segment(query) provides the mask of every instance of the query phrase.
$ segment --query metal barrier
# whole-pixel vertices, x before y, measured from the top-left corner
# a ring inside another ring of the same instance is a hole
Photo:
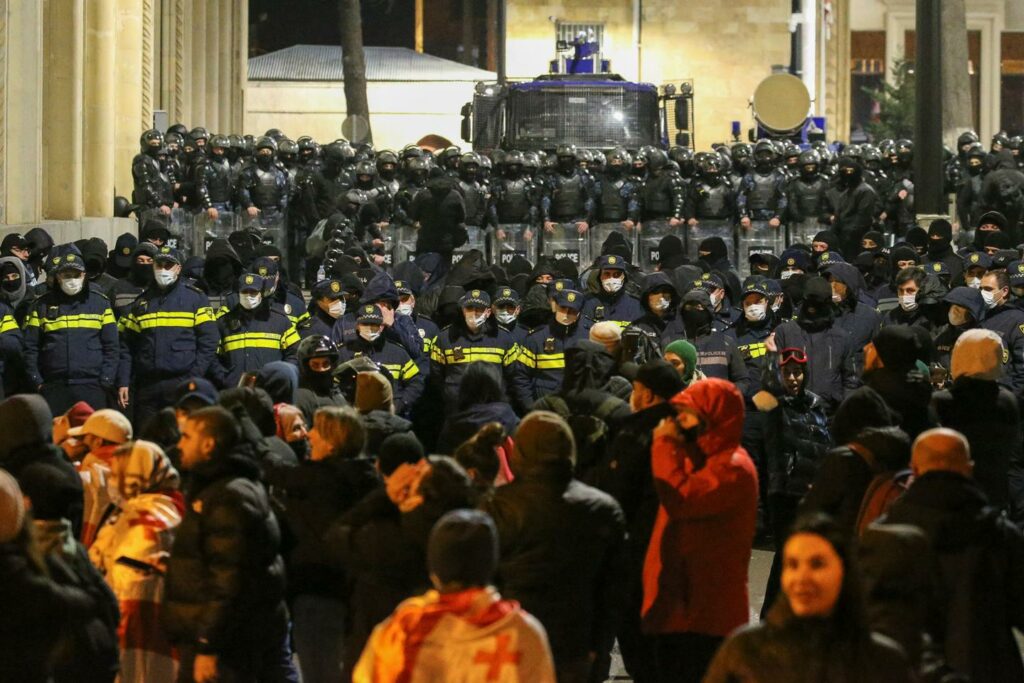
[[[607,223],[598,223],[591,225],[589,230],[590,254],[592,258],[596,257],[600,255],[605,242],[612,233],[619,233],[624,237],[634,255],[634,261],[636,260],[638,252],[637,239],[638,231],[635,227],[633,230],[628,230],[619,222],[611,222]]]
[[[730,261],[735,264],[736,251],[734,226],[731,219],[726,218],[722,219],[700,219],[696,225],[686,227],[686,252],[689,259],[696,260],[700,243],[705,239],[712,237],[720,237],[725,241]]]
[[[785,249],[785,236],[786,232],[783,226],[771,227],[768,221],[751,221],[751,227],[747,229],[740,227],[738,231],[738,246],[739,262],[734,262],[743,277],[750,274],[749,255],[757,253],[772,253],[779,256]]]
[[[558,223],[553,232],[542,231],[541,242],[541,254],[555,259],[568,258],[574,262],[580,270],[591,264],[589,241],[586,234],[579,234],[575,221],[568,223]]]
[[[637,261],[640,268],[646,272],[652,271],[660,258],[659,246],[663,238],[669,235],[675,235],[682,241],[684,237],[682,224],[676,227],[670,226],[668,222],[663,220],[645,221],[640,228],[638,239],[638,257]]]
[[[507,266],[515,256],[521,256],[533,264],[537,261],[538,228],[525,223],[505,224],[498,225],[492,236],[491,251],[493,265]]]

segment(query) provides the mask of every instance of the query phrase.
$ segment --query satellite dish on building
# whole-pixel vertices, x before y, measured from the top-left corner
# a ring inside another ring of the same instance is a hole
[[[370,128],[369,123],[366,118],[359,115],[351,115],[346,118],[342,124],[341,129],[342,135],[353,144],[358,144],[366,142],[369,138]]]
[[[780,135],[789,135],[801,129],[808,117],[811,103],[810,96],[804,83],[797,77],[787,73],[779,73],[765,78],[756,88],[752,101],[753,114],[757,122],[770,133]]]

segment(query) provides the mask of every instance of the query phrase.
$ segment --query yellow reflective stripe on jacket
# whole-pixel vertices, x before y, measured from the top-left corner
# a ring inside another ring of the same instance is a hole
[[[211,307],[205,306],[198,309],[195,314],[195,325],[197,326],[209,322],[215,322],[216,318]]]
[[[242,333],[227,335],[221,341],[221,347],[220,351],[225,353],[245,348],[258,348],[275,349],[280,350],[286,348],[284,344],[284,335],[277,333],[243,332]]]
[[[518,344],[514,344],[507,350],[506,350],[502,361],[503,365],[508,366],[515,363],[522,349]]]
[[[215,316],[216,320],[218,320],[225,315],[231,311],[227,306],[221,306],[221,308],[217,310]]]
[[[284,350],[302,341],[295,326],[293,325],[286,330],[281,339],[281,345]]]
[[[15,319],[12,314],[6,314],[0,321],[0,334],[18,330],[19,328]]]
[[[398,380],[405,381],[415,377],[420,371],[418,367],[412,360],[408,360],[404,365],[383,363],[381,365],[388,370],[390,374]]]
[[[26,322],[26,327],[41,327],[44,332],[66,329],[101,329],[104,325],[116,323],[112,313],[109,309],[102,314],[78,314],[61,316],[52,319],[39,317],[37,310],[33,312]],[[0,325],[0,332],[4,331],[2,325]]]
[[[434,356],[441,363],[446,365],[479,362],[486,362],[498,364],[505,363],[506,350],[499,347],[457,347],[463,358],[456,360],[456,349],[436,349]]]
[[[564,352],[537,354],[526,347],[520,347],[517,359],[517,362],[529,368],[545,370],[550,369],[564,369],[565,365]]]

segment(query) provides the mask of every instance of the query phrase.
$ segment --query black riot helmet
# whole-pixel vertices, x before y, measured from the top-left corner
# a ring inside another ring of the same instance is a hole
[[[801,176],[807,179],[811,179],[817,175],[820,162],[820,158],[816,150],[807,150],[800,154],[798,160],[798,165],[800,170]]]
[[[730,151],[734,166],[737,167],[740,173],[746,173],[752,167],[753,151],[753,147],[750,143],[741,142],[733,144]]]
[[[385,177],[389,174],[393,175],[397,168],[399,161],[398,156],[393,150],[383,150],[376,155],[375,161],[376,169],[381,176]]]
[[[701,152],[696,155],[695,160],[698,172],[706,179],[717,180],[721,175],[723,168],[723,164],[721,156],[717,153],[711,152]]]
[[[308,163],[316,159],[320,156],[321,150],[319,145],[316,141],[309,137],[303,137],[298,142],[298,152],[300,160],[304,163]]]
[[[443,169],[452,170],[456,170],[460,162],[461,149],[456,146],[451,146],[441,151],[438,155],[438,163]]]
[[[166,148],[171,155],[175,155],[182,149],[184,140],[183,136],[181,134],[174,131],[170,131],[165,135],[164,142]]]
[[[255,157],[258,164],[264,167],[269,166],[273,161],[277,152],[277,144],[275,140],[268,136],[262,136],[256,141],[255,148]]]
[[[332,368],[337,364],[339,357],[339,353],[335,344],[331,341],[329,337],[322,335],[312,335],[300,341],[296,353],[300,366],[302,370],[309,371],[309,367],[308,362],[314,358],[326,358],[330,359]]]
[[[221,156],[226,154],[231,145],[227,136],[218,134],[213,136],[209,142],[210,152],[215,155]],[[221,152],[217,152],[218,148]]]
[[[605,156],[606,160],[605,167],[607,171],[623,171],[631,165],[632,157],[626,149],[621,147],[617,147],[607,152]]]
[[[272,128],[267,130],[264,134],[264,136],[272,138],[277,142],[280,143],[282,139],[286,138],[285,134],[281,130],[277,128]]]
[[[364,190],[371,184],[376,176],[376,166],[374,162],[369,160],[359,161],[355,166],[354,171],[357,186],[361,186]]]
[[[183,138],[187,136],[189,132],[188,128],[183,124],[181,122],[170,125],[165,133],[171,133],[173,132],[179,134]]]
[[[474,177],[479,170],[481,165],[481,158],[479,154],[471,151],[461,155],[459,165],[460,173],[465,177]]]
[[[278,155],[282,162],[289,166],[293,165],[297,160],[299,148],[296,142],[284,137],[279,143],[278,150]]]
[[[228,136],[230,146],[227,155],[232,163],[238,160],[242,155],[244,151],[244,140],[242,136],[237,134],[232,134]]]
[[[993,136],[991,143],[991,152],[997,152],[1009,146],[1009,135],[1004,131],[1000,131]]]
[[[155,157],[164,146],[164,136],[158,129],[149,129],[140,136],[140,145],[142,153]]]
[[[909,168],[913,159],[913,142],[907,139],[902,139],[897,141],[896,146],[896,153],[897,163],[904,168]]]
[[[407,173],[410,183],[419,186],[424,185],[429,175],[432,164],[428,157],[415,157],[410,159],[407,165]]]
[[[556,158],[560,159],[565,158],[571,158],[575,164],[577,153],[577,147],[573,144],[562,144],[557,146],[555,153]]]
[[[195,127],[190,131],[189,135],[197,148],[204,147],[206,146],[209,140],[210,136],[207,130],[202,127]]]
[[[795,170],[799,164],[799,157],[801,153],[801,148],[794,143],[790,142],[785,145],[783,156],[785,165],[791,170]]]
[[[865,168],[876,172],[881,170],[883,165],[883,158],[880,150],[873,145],[864,145],[862,148],[862,160]]]
[[[1021,149],[1024,144],[1024,136],[1017,135],[1010,138],[1008,146],[1015,158],[1020,156]]]
[[[332,174],[340,173],[344,165],[346,157],[344,151],[347,145],[340,142],[337,141],[326,144],[322,149],[322,153],[324,164],[324,169]]]
[[[647,157],[648,167],[653,174],[658,174],[667,167],[669,161],[668,156],[664,150],[656,149],[649,153]]]
[[[669,151],[669,158],[677,164],[681,175],[685,178],[690,178],[695,174],[696,170],[694,159],[694,152],[692,148],[681,146],[674,146]]]
[[[542,161],[540,155],[536,152],[531,151],[523,154],[523,168],[531,175],[536,174],[540,169],[542,165]]]
[[[775,161],[776,155],[775,149],[771,142],[767,140],[761,140],[755,145],[754,152],[754,163],[756,168],[763,172],[771,169]]]
[[[970,175],[979,175],[984,169],[986,153],[980,142],[971,144],[966,153],[966,166],[967,170]]]
[[[958,155],[965,155],[971,145],[975,143],[979,143],[980,139],[977,133],[973,130],[968,130],[958,136],[957,145]]]

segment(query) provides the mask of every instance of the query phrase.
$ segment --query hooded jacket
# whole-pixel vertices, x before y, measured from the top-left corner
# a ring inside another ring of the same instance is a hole
[[[998,211],[1006,217],[1008,231],[1014,244],[1021,241],[1021,219],[1024,214],[1024,174],[1017,167],[1016,161],[1009,148],[998,151],[995,167],[985,178],[982,184],[980,200],[983,211]]]
[[[666,338],[665,334],[670,326],[677,318],[679,305],[681,301],[679,293],[672,279],[666,274],[662,272],[655,272],[650,274],[645,278],[640,297],[640,304],[645,313],[632,324],[661,338],[663,348],[675,338]],[[666,289],[671,297],[670,304],[663,316],[650,310],[648,296],[659,289]]]
[[[749,621],[747,576],[756,519],[758,487],[756,468],[746,451],[740,445],[744,415],[744,399],[734,386],[721,379],[707,379],[696,382],[670,401],[677,411],[685,408],[697,412],[705,426],[694,443],[706,459],[702,467],[696,467],[691,454],[673,439],[656,435],[651,448],[652,473],[660,504],[647,553],[643,574],[644,594],[642,620],[644,631],[651,634],[692,633],[723,637]]]
[[[464,199],[457,189],[457,180],[442,176],[433,178],[427,182],[426,188],[417,193],[413,200],[410,211],[410,217],[421,226],[417,234],[416,253],[431,252],[450,254],[468,240],[464,223],[466,219],[466,211]]]
[[[825,274],[834,278],[847,287],[847,297],[837,305],[836,326],[846,331],[849,336],[849,341],[854,354],[854,370],[858,375],[863,367],[863,349],[873,338],[880,328],[881,316],[873,307],[862,302],[861,298],[865,288],[863,276],[857,268],[847,263],[834,263],[825,267]]]
[[[945,303],[958,305],[968,310],[972,319],[963,325],[957,326],[947,323],[939,328],[934,338],[936,360],[948,370],[951,368],[951,355],[954,347],[961,334],[967,330],[977,328],[988,312],[979,290],[961,285],[949,291],[944,298]]]
[[[688,302],[701,303],[709,314],[707,323],[696,329],[688,329],[684,321],[684,312],[680,311],[679,315],[668,327],[663,334],[663,344],[666,345],[678,339],[685,339],[691,342],[697,350],[698,358],[698,369],[707,377],[715,377],[733,382],[744,395],[750,395],[752,386],[748,377],[748,370],[731,331],[714,331],[714,318],[708,293],[702,289],[694,289],[683,295],[681,308]]]
[[[211,306],[216,314],[223,307],[230,307],[239,277],[243,269],[242,261],[235,249],[226,239],[215,239],[207,249],[203,271],[203,279],[197,283],[208,295]]]

